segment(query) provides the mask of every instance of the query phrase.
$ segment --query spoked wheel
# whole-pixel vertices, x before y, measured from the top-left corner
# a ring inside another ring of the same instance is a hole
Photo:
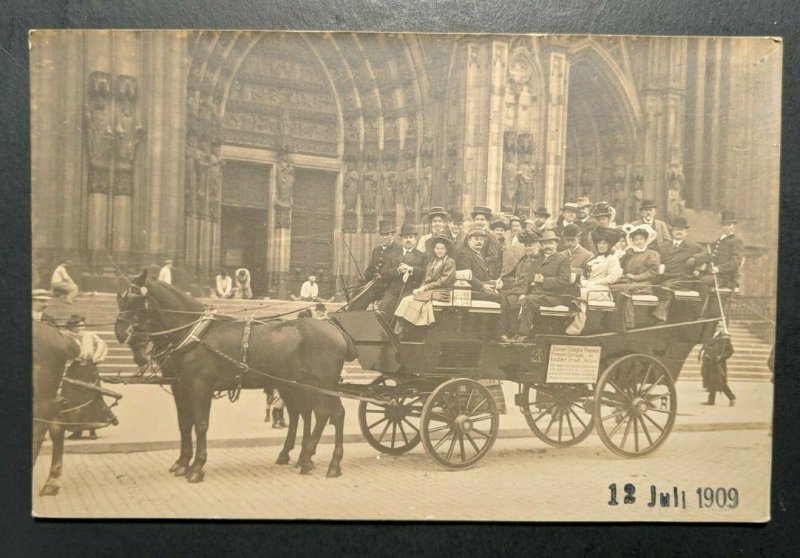
[[[537,384],[532,386],[525,384],[521,394],[520,407],[530,428],[539,439],[550,445],[558,447],[566,447],[578,444],[588,437],[593,427],[593,410],[586,402],[591,400],[593,392],[587,384]]]
[[[390,402],[386,404],[379,404],[363,400],[359,405],[359,422],[362,433],[368,443],[380,452],[392,455],[401,455],[409,451],[418,445],[420,441],[419,425],[424,401],[422,396],[410,397],[392,397]],[[393,378],[379,377],[371,383],[372,387],[383,387],[390,388],[395,387],[399,384]]]
[[[423,408],[420,428],[423,446],[426,452],[430,456],[442,467],[453,470],[466,469],[476,464],[489,452],[496,439],[499,427],[499,415],[493,396],[487,388],[474,380],[466,379],[453,379],[442,384],[435,389],[428,398]]]
[[[634,354],[622,357],[611,363],[602,374],[595,391],[595,418],[598,434],[605,445],[613,452],[624,457],[640,457],[652,452],[664,443],[673,427],[677,411],[677,400],[674,382],[669,372],[659,360],[648,355]]]

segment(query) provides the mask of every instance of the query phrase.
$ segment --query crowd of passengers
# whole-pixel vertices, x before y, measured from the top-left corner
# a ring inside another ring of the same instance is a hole
[[[419,237],[413,225],[403,225],[399,230],[400,243],[395,242],[396,226],[387,220],[379,223],[380,244],[373,249],[365,276],[371,287],[350,306],[354,310],[366,308],[371,302],[395,322],[399,333],[409,326],[427,326],[435,321],[433,301],[448,301],[457,279],[468,281],[472,299],[499,303],[501,316],[490,336],[499,342],[527,342],[533,333],[541,307],[567,306],[572,318],[564,333],[579,336],[586,326],[587,310],[594,304],[614,301],[614,293],[656,295],[657,301],[649,317],[656,322],[667,321],[675,291],[693,291],[705,299],[712,288],[734,289],[743,257],[743,245],[735,235],[737,219],[733,212],[723,211],[720,219],[721,235],[705,247],[689,239],[690,226],[684,217],[673,218],[669,225],[656,217],[656,204],[649,200],[642,201],[640,219],[619,226],[614,222],[615,210],[606,201],[593,204],[585,197],[575,202],[565,203],[555,224],[546,208],[538,208],[531,219],[515,215],[495,215],[489,207],[476,206],[471,212],[472,226],[465,232],[463,215],[458,210],[433,207],[425,217],[431,231]],[[631,296],[618,297],[625,329],[636,327]]]

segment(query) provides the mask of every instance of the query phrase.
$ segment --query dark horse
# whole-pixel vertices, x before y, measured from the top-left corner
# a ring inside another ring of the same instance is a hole
[[[48,480],[41,490],[40,495],[56,495],[59,490],[57,479],[61,476],[63,459],[65,427],[62,421],[58,393],[67,361],[77,357],[80,351],[77,341],[70,337],[62,335],[56,327],[47,323],[34,321],[32,329],[33,359],[33,466],[35,463],[46,435],[49,431],[53,445],[51,464]]]
[[[128,344],[138,365],[148,364],[150,353],[159,364],[165,376],[177,380],[172,386],[181,437],[181,455],[169,470],[177,476],[186,475],[190,482],[202,482],[207,458],[207,437],[211,402],[215,392],[222,390],[257,389],[277,386],[284,397],[293,422],[278,464],[288,463],[288,452],[292,449],[298,420],[294,412],[309,416],[312,409],[317,419],[311,437],[304,437],[298,464],[305,475],[313,469],[312,457],[328,420],[335,426],[335,446],[327,477],[341,476],[340,462],[343,455],[344,408],[339,397],[299,387],[297,383],[329,390],[337,389],[344,363],[357,357],[352,341],[331,322],[309,319],[264,322],[240,320],[208,314],[200,302],[167,283],[148,279],[145,269],[118,298],[119,312],[114,331],[119,342]],[[192,429],[196,438],[196,450],[193,457]]]

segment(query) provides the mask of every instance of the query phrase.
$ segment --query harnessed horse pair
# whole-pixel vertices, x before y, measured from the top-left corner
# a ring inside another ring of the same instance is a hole
[[[189,482],[201,482],[204,476],[203,468],[207,460],[207,438],[211,402],[217,392],[227,390],[234,401],[240,389],[260,389],[276,387],[286,403],[290,418],[290,426],[284,446],[276,463],[285,465],[294,446],[298,419],[301,414],[305,423],[302,449],[298,461],[301,473],[309,473],[313,468],[312,458],[328,420],[335,426],[335,446],[327,477],[341,476],[340,464],[343,454],[344,408],[336,390],[344,363],[357,358],[355,347],[347,335],[332,323],[313,319],[263,321],[253,318],[241,320],[208,311],[201,303],[171,285],[147,278],[146,269],[118,296],[119,314],[114,327],[117,340],[130,346],[137,366],[145,366],[152,357],[158,364],[165,378],[173,378],[172,391],[177,411],[181,440],[180,456],[169,470],[177,476],[186,476]],[[314,429],[310,433],[311,411],[317,417]],[[197,441],[193,445],[192,431]]]

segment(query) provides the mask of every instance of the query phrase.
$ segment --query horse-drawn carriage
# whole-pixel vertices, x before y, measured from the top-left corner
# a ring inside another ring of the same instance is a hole
[[[427,454],[446,469],[461,469],[473,466],[489,452],[498,434],[499,416],[495,395],[484,385],[487,381],[507,380],[519,384],[515,402],[535,435],[549,445],[567,447],[585,440],[594,428],[609,450],[624,457],[646,456],[665,442],[678,415],[675,383],[686,358],[696,344],[707,342],[714,334],[720,317],[700,317],[719,314],[717,305],[711,305],[695,290],[677,291],[668,322],[655,322],[648,311],[655,298],[651,295],[630,295],[636,314],[636,329],[625,329],[615,302],[589,303],[589,317],[584,336],[562,334],[571,315],[568,306],[541,307],[536,334],[528,343],[500,343],[487,338],[501,312],[499,303],[473,299],[456,288],[446,302],[434,302],[436,321],[422,336],[409,340],[398,339],[387,317],[375,312],[338,312],[331,317],[355,340],[362,368],[383,373],[369,387],[353,391],[345,384],[342,394],[360,397],[359,420],[363,435],[370,444],[383,453],[400,455],[422,443]]]
[[[327,476],[341,475],[344,411],[340,397],[359,399],[359,422],[366,441],[381,452],[400,456],[420,444],[438,464],[448,469],[463,469],[475,465],[491,450],[499,431],[499,412],[494,393],[485,385],[507,380],[519,384],[515,400],[534,434],[550,446],[572,446],[586,439],[594,428],[608,449],[623,457],[647,456],[668,438],[678,413],[675,384],[683,363],[695,345],[709,341],[722,317],[721,306],[730,293],[676,290],[667,322],[654,322],[649,310],[658,301],[653,295],[623,293],[618,300],[634,306],[636,328],[627,328],[615,303],[587,304],[587,323],[581,336],[563,334],[572,314],[567,306],[541,307],[535,334],[526,343],[503,343],[488,338],[502,310],[497,302],[472,299],[468,290],[453,289],[444,300],[433,301],[435,324],[401,339],[395,333],[389,317],[375,311],[336,311],[329,321],[226,316],[213,311],[171,285],[150,279],[143,271],[118,298],[120,311],[114,329],[119,342],[129,344],[137,364],[158,363],[162,379],[140,378],[145,383],[170,383],[177,411],[181,440],[180,456],[169,471],[192,482],[203,481],[211,400],[224,389],[235,395],[239,389],[276,387],[283,393],[292,422],[278,464],[288,464],[300,416],[304,422],[303,445],[298,461],[302,474],[314,469],[311,460],[328,420],[336,427],[335,446]],[[343,363],[357,358],[364,369],[382,373],[369,386],[342,382]],[[57,387],[67,355],[50,367]],[[66,354],[63,348],[47,351],[41,342],[42,354]],[[316,421],[311,432],[312,410]]]

